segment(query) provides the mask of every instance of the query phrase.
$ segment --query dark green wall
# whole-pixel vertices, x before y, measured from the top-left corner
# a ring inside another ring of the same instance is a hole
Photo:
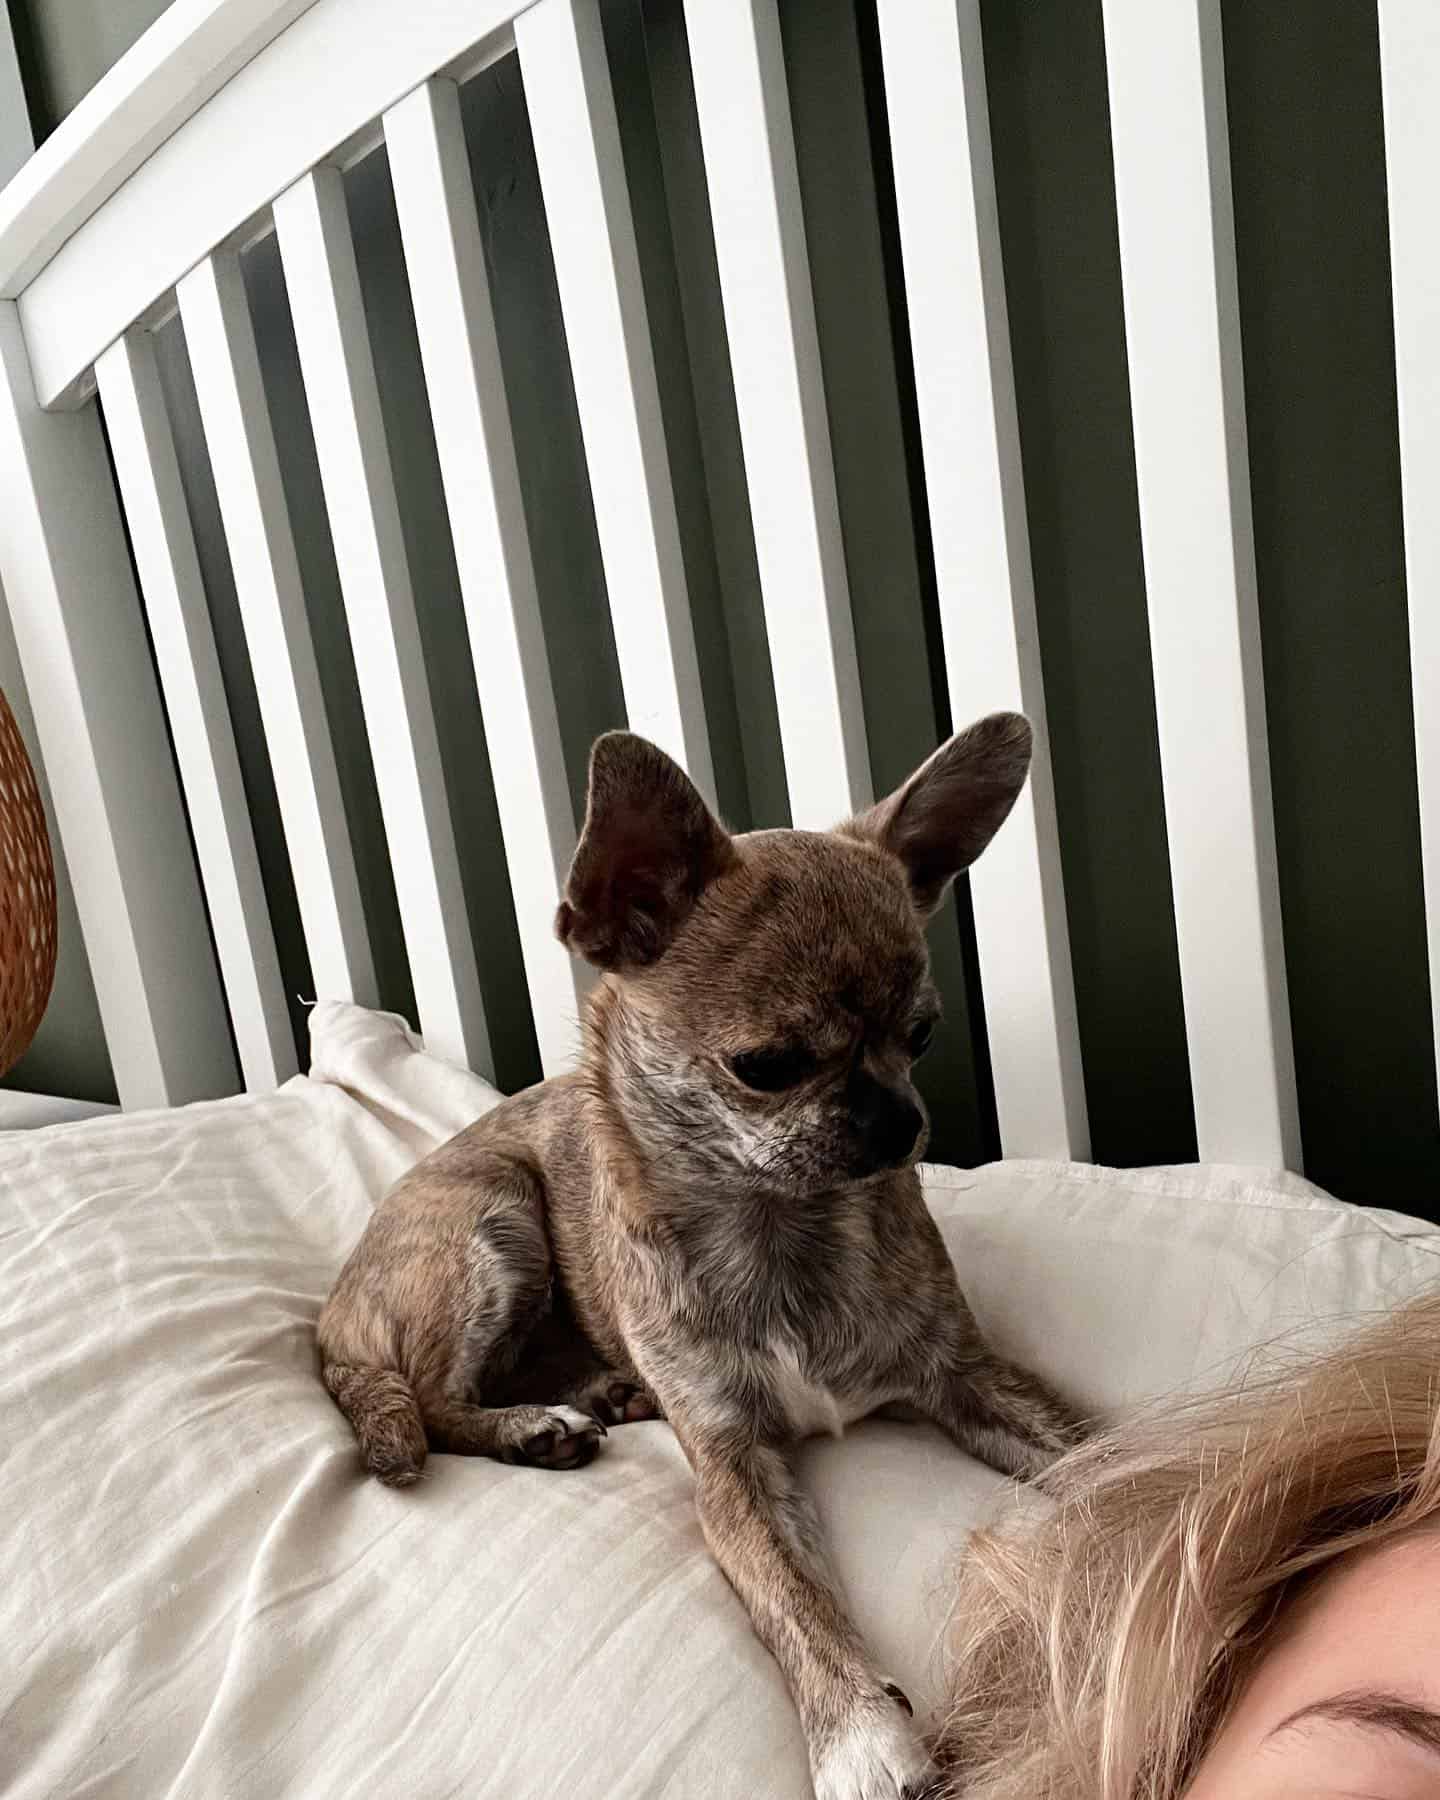
[[[1280,0],[1225,0],[1225,58],[1235,182],[1236,232],[1264,668],[1290,1002],[1306,1166],[1317,1180],[1350,1197],[1440,1216],[1440,1157],[1416,790],[1377,31],[1374,7],[1328,1],[1298,9]]]

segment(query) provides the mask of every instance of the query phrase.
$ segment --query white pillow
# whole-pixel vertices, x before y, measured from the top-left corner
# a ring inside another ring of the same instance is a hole
[[[1219,1384],[1255,1351],[1315,1348],[1440,1279],[1440,1229],[1400,1213],[1350,1206],[1294,1174],[1211,1165],[1122,1170],[1079,1164],[1014,1161],[967,1171],[937,1167],[924,1170],[927,1195],[982,1328],[999,1348],[1044,1374],[1085,1407],[1106,1412],[1133,1400]]]
[[[327,1004],[312,1015],[313,1071],[272,1095],[0,1135],[0,1444],[0,1633],[0,1752],[10,1795],[291,1795],[587,1797],[809,1795],[804,1748],[781,1678],[701,1544],[685,1459],[663,1423],[618,1427],[589,1470],[559,1475],[440,1455],[419,1488],[397,1494],[361,1477],[349,1431],[316,1380],[313,1329],[320,1302],[376,1200],[415,1157],[495,1103],[477,1078],[427,1055],[398,1019]],[[1196,1378],[1298,1309],[1330,1316],[1386,1303],[1428,1277],[1437,1237],[1409,1220],[1356,1212],[1285,1181],[1247,1187],[1239,1175],[1002,1165],[972,1173],[928,1169],[926,1181],[974,1305],[995,1339],[1090,1404]],[[950,1568],[969,1525],[993,1508],[1008,1485],[926,1429],[875,1422],[803,1457],[857,1618],[885,1666],[927,1705]]]

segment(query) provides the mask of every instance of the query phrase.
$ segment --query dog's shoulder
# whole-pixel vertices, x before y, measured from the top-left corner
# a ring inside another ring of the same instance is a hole
[[[581,1089],[575,1077],[568,1075],[543,1081],[508,1097],[438,1146],[418,1163],[401,1186],[436,1180],[480,1183],[505,1167],[518,1168],[546,1182],[549,1166],[561,1160],[567,1137],[574,1130],[581,1102]]]

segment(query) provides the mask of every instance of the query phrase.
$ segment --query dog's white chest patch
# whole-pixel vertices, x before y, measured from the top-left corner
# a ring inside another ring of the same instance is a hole
[[[844,1404],[827,1388],[812,1381],[805,1373],[795,1346],[782,1339],[772,1339],[770,1351],[773,1393],[797,1437],[824,1434],[840,1436],[848,1424],[869,1408]]]

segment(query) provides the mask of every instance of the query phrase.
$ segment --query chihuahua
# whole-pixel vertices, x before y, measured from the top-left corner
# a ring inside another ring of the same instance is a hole
[[[610,1424],[664,1416],[690,1459],[704,1538],[788,1680],[803,1725],[818,1800],[891,1800],[923,1793],[933,1770],[902,1691],[875,1667],[848,1616],[828,1564],[816,1515],[786,1456],[795,1441],[888,1408],[931,1421],[963,1448],[1015,1476],[1034,1476],[1081,1435],[1078,1415],[1036,1378],[987,1349],[961,1291],[914,1168],[929,1131],[911,1073],[940,1016],[923,931],[955,875],[973,862],[1008,815],[1028,773],[1032,732],[1022,716],[997,713],[951,739],[894,794],[829,834],[777,829],[730,836],[680,769],[651,743],[619,731],[593,748],[586,818],[556,922],[559,939],[604,972],[587,1004],[579,1068],[508,1099],[418,1164],[378,1206],[318,1322],[324,1382],[357,1434],[365,1467],[395,1487],[416,1481],[429,1448],[560,1470],[588,1462]]]

